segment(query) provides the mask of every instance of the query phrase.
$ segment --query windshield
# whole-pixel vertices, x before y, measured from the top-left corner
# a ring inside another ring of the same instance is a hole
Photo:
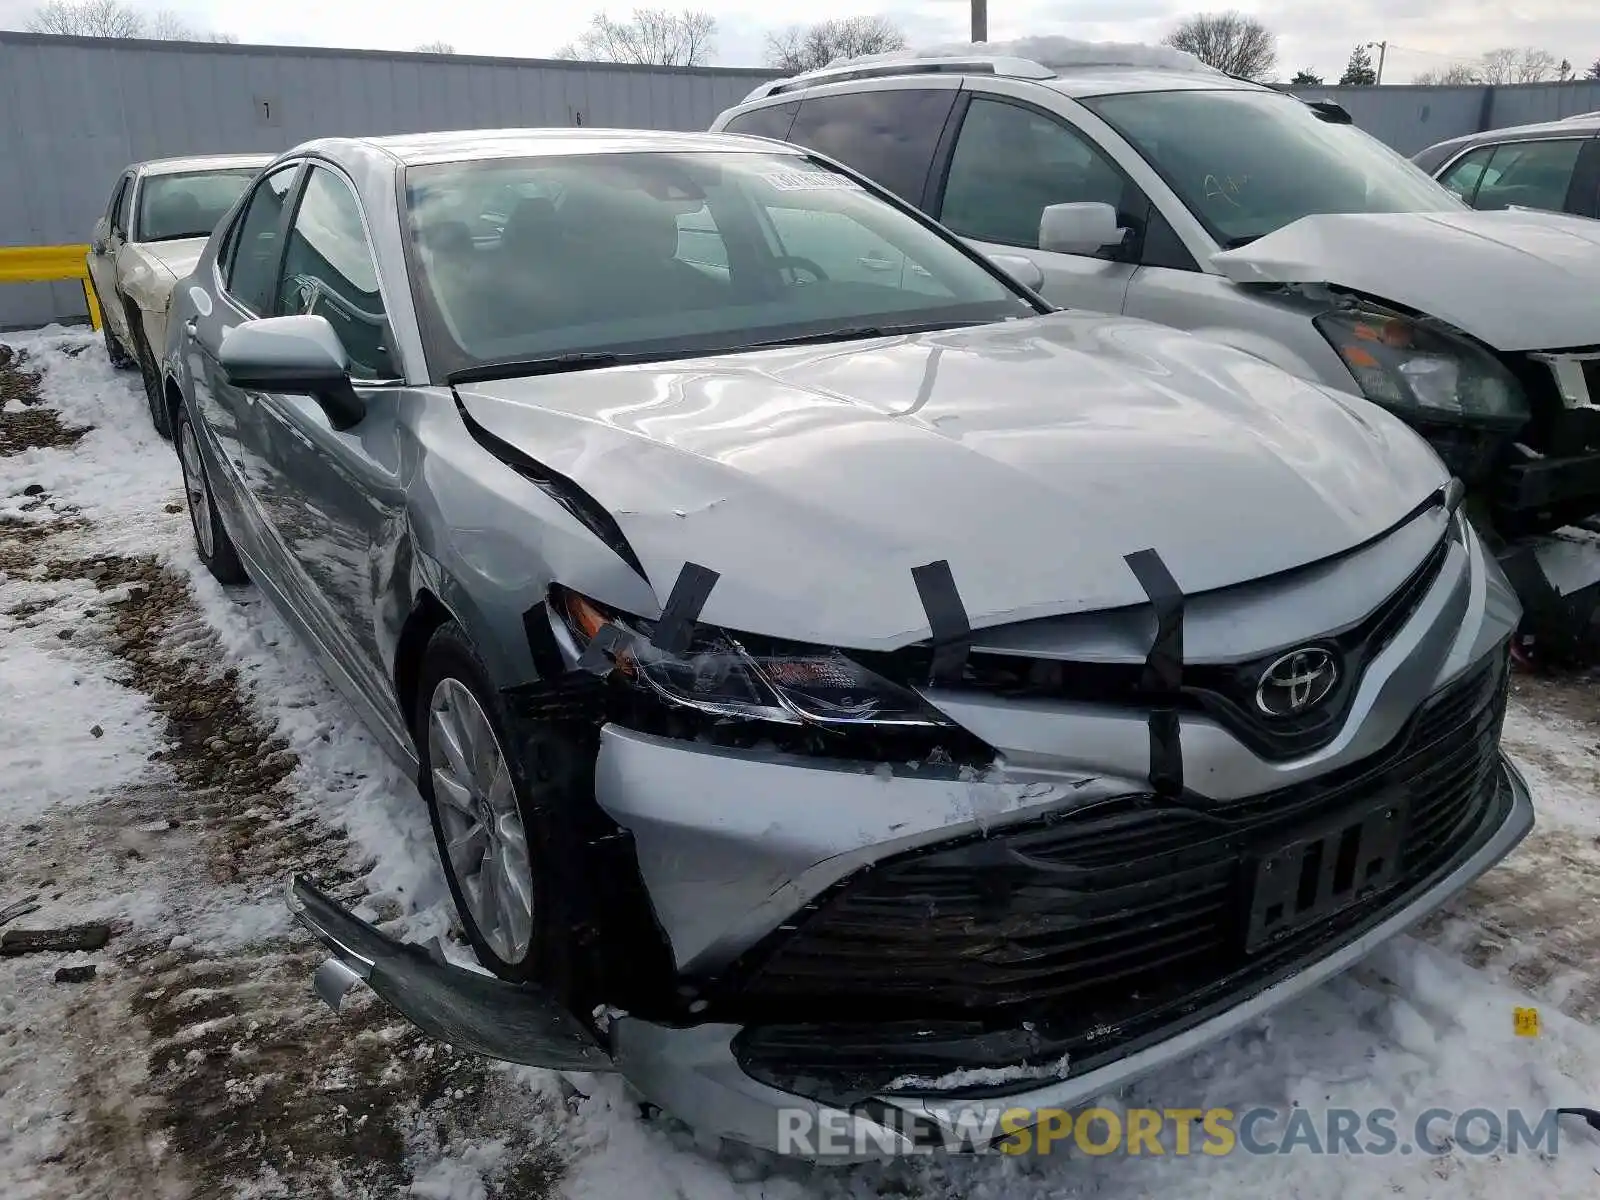
[[[136,241],[152,242],[209,236],[222,217],[226,215],[256,173],[254,169],[167,174],[147,176],[141,185]]]
[[[747,348],[757,343],[869,327],[940,327],[1035,315],[1037,307],[956,245],[844,175],[804,155],[766,152],[662,153],[538,157],[422,166],[408,171],[407,190],[416,295],[436,377],[497,363],[579,353],[669,356]]]
[[[1353,125],[1324,120],[1303,102],[1274,92],[1186,90],[1108,95],[1083,101],[1136,148],[1224,249],[1239,246],[1307,215],[1333,213],[1434,212],[1463,208],[1460,200],[1407,160]]]

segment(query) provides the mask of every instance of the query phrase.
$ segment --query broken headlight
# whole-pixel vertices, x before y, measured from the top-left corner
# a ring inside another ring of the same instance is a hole
[[[1364,303],[1323,313],[1313,321],[1350,370],[1366,398],[1413,420],[1478,425],[1516,429],[1532,415],[1519,382],[1494,356],[1472,342],[1429,323]]]
[[[587,651],[598,636],[617,677],[665,702],[718,717],[825,727],[893,726],[932,727],[952,724],[909,689],[880,676],[835,649],[774,643],[759,647],[747,646],[731,633],[707,626],[698,626],[689,649],[680,655],[665,651],[651,641],[655,623],[618,612],[569,590],[559,589],[553,594],[554,604],[581,653]]]

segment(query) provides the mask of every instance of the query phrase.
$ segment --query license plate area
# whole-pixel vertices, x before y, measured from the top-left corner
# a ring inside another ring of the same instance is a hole
[[[1290,842],[1260,854],[1255,860],[1245,944],[1245,953],[1255,953],[1271,943],[1318,922],[1387,887],[1399,875],[1402,834],[1407,824],[1406,801],[1396,794],[1321,825]]]

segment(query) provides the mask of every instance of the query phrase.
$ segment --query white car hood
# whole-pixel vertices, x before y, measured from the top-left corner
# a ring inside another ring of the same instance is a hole
[[[139,248],[143,254],[159,263],[171,273],[174,280],[180,280],[192,273],[209,239],[203,237],[167,241],[139,243]]]
[[[1214,255],[1210,261],[1233,281],[1244,283],[1325,283],[1357,291],[1438,317],[1501,351],[1574,348],[1600,345],[1600,307],[1594,300],[1600,284],[1600,221],[1558,214],[1518,210],[1482,211],[1464,209],[1437,213],[1331,214],[1303,217],[1240,248]]]
[[[1343,553],[1395,526],[1447,480],[1442,465],[1416,434],[1374,405],[1318,388],[1240,351],[1154,324],[1088,313],[1066,313],[945,333],[775,350],[459,386],[459,400],[472,421],[580,486],[613,514],[663,602],[686,560],[720,572],[701,619],[738,630],[863,649],[894,647],[929,635],[911,569],[946,558],[974,627],[1147,602],[1124,556],[1153,546],[1189,594],[1232,585]]]

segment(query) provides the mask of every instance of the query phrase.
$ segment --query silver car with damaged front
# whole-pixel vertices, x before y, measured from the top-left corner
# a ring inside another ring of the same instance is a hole
[[[738,137],[565,130],[317,141],[283,155],[219,229],[182,296],[164,367],[200,554],[223,582],[259,585],[420,785],[467,941],[491,975],[451,965],[441,946],[402,945],[302,878],[291,890],[296,913],[334,954],[317,981],[333,1003],[359,979],[431,1034],[489,1055],[553,1068],[622,1070],[640,1091],[707,1134],[778,1147],[781,1112],[837,1115],[881,1144],[987,1125],[1005,1107],[1073,1104],[1196,1048],[1325,978],[1459,891],[1511,849],[1533,822],[1527,789],[1498,752],[1516,600],[1459,511],[1460,487],[1396,417],[1217,344],[1124,317],[1056,312],[908,207],[814,154]]]

